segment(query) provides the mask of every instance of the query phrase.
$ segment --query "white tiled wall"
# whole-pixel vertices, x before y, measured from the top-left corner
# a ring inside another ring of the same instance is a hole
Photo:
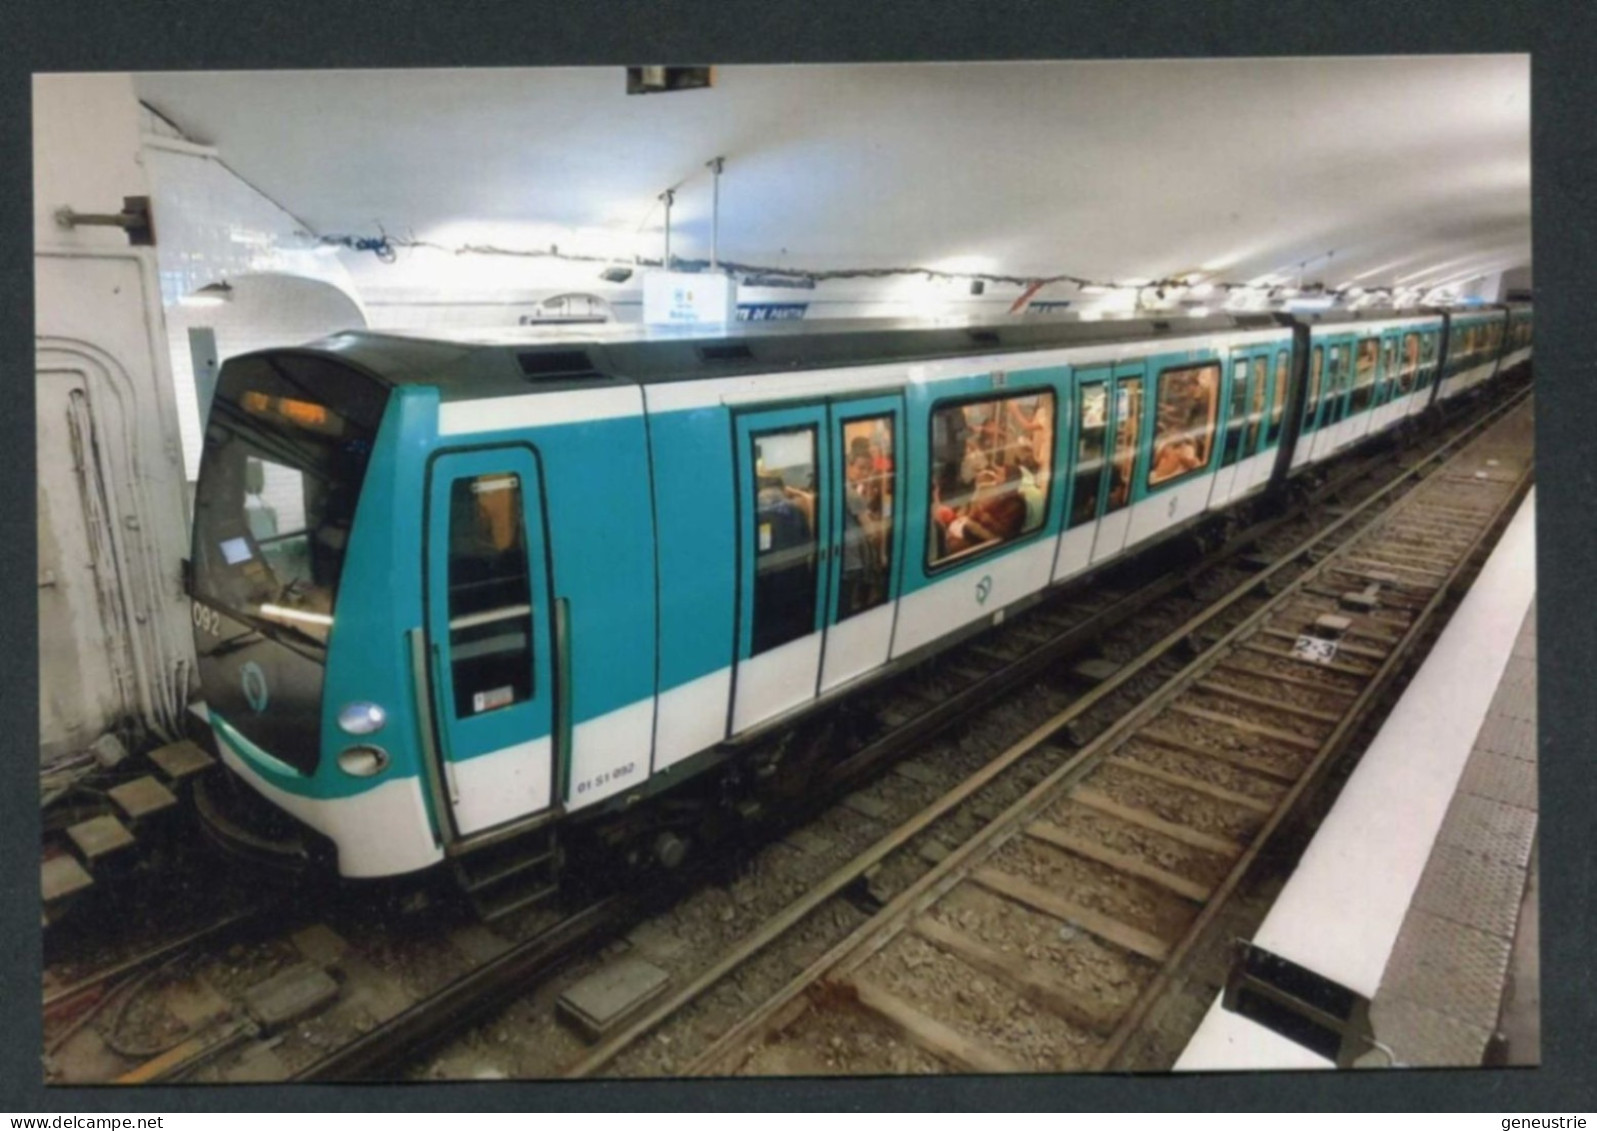
[[[338,330],[365,327],[366,321],[348,272],[336,253],[318,247],[304,224],[232,172],[218,156],[183,141],[166,121],[141,106],[142,158],[150,182],[157,238],[156,251],[186,475],[191,482],[197,473],[201,431],[188,329],[207,325],[215,332],[219,363],[237,354],[269,346],[300,344]],[[233,289],[231,302],[211,307],[184,306],[183,299],[207,284],[225,281]]]

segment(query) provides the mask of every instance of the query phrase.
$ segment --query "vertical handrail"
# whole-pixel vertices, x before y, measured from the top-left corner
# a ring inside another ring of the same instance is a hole
[[[444,792],[440,751],[435,736],[435,724],[429,675],[429,651],[425,629],[417,626],[407,631],[406,636],[410,652],[412,684],[416,705],[422,772],[427,784],[426,796],[431,802],[435,839],[442,848],[453,842],[453,818]]]
[[[553,614],[555,661],[555,693],[553,726],[556,742],[552,804],[563,805],[567,802],[566,792],[569,785],[572,756],[572,733],[573,729],[570,630],[570,598],[555,598]]]

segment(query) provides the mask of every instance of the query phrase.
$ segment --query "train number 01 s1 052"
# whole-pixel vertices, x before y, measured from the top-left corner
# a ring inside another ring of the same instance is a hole
[[[575,794],[582,794],[634,773],[636,769],[636,762],[629,762],[613,770],[601,773],[591,778],[576,784],[574,790]]]

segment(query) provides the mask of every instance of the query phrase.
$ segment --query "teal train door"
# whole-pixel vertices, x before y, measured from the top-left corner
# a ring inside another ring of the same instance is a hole
[[[1123,551],[1130,522],[1130,505],[1134,500],[1139,456],[1144,445],[1144,391],[1145,361],[1116,365],[1114,371],[1113,392],[1110,403],[1112,414],[1109,432],[1111,437],[1108,460],[1108,472],[1100,519],[1091,557],[1093,565]]]
[[[831,402],[828,412],[832,490],[827,518],[832,549],[825,596],[825,633],[819,690],[827,691],[888,662],[894,627],[902,542],[903,397],[899,394]]]
[[[830,428],[828,407],[824,404],[738,413],[734,418],[737,483],[739,610],[731,727],[734,734],[813,699],[818,694],[829,578],[827,567],[836,542],[829,518],[835,473],[833,449],[840,440]]]
[[[506,446],[444,453],[430,463],[427,500],[426,593],[433,699],[443,777],[456,832],[463,837],[548,808],[553,794],[555,757],[553,729],[554,680],[547,549],[538,463],[530,447]]]

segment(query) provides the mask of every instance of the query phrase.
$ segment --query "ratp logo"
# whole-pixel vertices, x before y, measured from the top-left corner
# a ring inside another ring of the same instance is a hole
[[[269,692],[265,673],[258,663],[251,661],[245,663],[240,670],[241,682],[246,701],[257,714],[263,712],[269,701]]]
[[[979,605],[984,605],[990,595],[993,583],[990,575],[984,575],[978,582],[976,588],[976,598]]]

